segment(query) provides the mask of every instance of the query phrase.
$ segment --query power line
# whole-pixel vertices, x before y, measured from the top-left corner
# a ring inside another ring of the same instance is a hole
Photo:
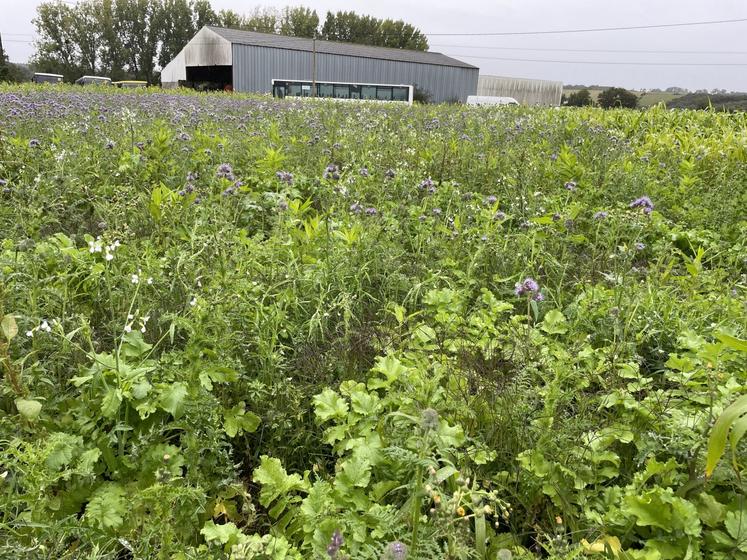
[[[598,65],[624,65],[647,66],[704,66],[708,67],[715,66],[747,66],[747,63],[700,63],[656,62],[630,62],[608,61],[582,61],[560,60],[538,59],[511,58],[478,56],[466,54],[450,54],[449,56],[478,59],[505,61],[522,62],[554,63],[559,64],[575,64]]]
[[[747,22],[747,18],[741,18],[737,19],[715,20],[708,21],[690,22],[662,24],[593,28],[555,30],[533,31],[505,32],[452,33],[423,33],[428,36],[507,36],[530,35],[561,34],[616,31],[671,28],[723,24]]]
[[[469,45],[443,45],[436,44],[428,46],[440,48],[472,48],[484,50],[530,51],[565,52],[598,53],[629,53],[652,54],[692,54],[715,55],[747,55],[747,51],[698,51],[676,50],[647,50],[625,49],[581,49],[547,48],[513,47]]]

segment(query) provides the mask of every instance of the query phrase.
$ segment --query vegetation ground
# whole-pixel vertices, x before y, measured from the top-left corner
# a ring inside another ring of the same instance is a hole
[[[747,317],[747,115],[694,111],[496,108],[292,101],[240,95],[130,92],[75,88],[0,87],[0,558],[399,559],[615,558],[632,560],[747,559],[743,417],[709,443],[716,417],[745,393]]]

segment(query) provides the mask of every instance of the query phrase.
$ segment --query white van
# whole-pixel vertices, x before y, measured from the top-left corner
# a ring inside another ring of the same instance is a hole
[[[467,99],[467,104],[470,105],[519,105],[518,101],[511,97],[486,96],[470,95]]]

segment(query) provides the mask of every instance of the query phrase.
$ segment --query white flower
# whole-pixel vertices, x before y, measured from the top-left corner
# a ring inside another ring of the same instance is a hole
[[[145,316],[140,319],[142,320],[143,324],[145,324],[149,321],[150,317],[149,316]]]
[[[29,330],[25,333],[27,337],[33,337],[33,330]]]
[[[110,261],[114,259],[114,255],[110,252],[107,252],[105,256],[105,260]]]
[[[195,306],[197,303],[197,299],[196,297],[192,297],[194,298],[188,303],[192,306]]]
[[[134,315],[130,314],[128,314],[127,318],[128,320],[132,320],[134,317]]]
[[[124,331],[128,333],[130,333],[132,329],[132,328],[131,324],[127,324],[124,328]]]
[[[138,284],[139,282],[139,276],[136,274],[132,274],[131,277],[131,282],[134,284]]]
[[[46,320],[44,320],[40,326],[40,329],[45,331],[46,332],[51,332],[52,329]]]
[[[153,278],[152,277],[148,277],[147,282],[148,285],[152,285],[153,281]]]
[[[143,325],[140,330],[142,334],[146,332],[146,327]]]
[[[119,240],[115,240],[113,244],[114,249],[115,248],[118,248],[120,246],[120,242]]]

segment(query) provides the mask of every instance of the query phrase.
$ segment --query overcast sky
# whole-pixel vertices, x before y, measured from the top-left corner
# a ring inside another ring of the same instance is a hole
[[[382,18],[402,19],[416,26],[428,35],[431,48],[475,65],[485,74],[558,80],[568,84],[587,84],[616,85],[631,88],[665,88],[670,86],[747,91],[747,22],[679,28],[569,34],[504,37],[474,36],[443,36],[435,34],[535,31],[643,25],[747,18],[747,0],[591,0],[374,0],[351,2],[347,0],[307,0],[301,3],[290,0],[289,5],[301,4],[316,9],[322,21],[327,10],[352,10]],[[12,61],[24,62],[33,52],[34,27],[31,21],[41,0],[0,0],[0,29],[5,47]],[[229,8],[241,12],[249,11],[255,5],[284,7],[286,3],[251,2],[244,0],[211,0],[216,10]],[[588,62],[646,63],[650,64],[592,64]],[[678,63],[672,66],[654,65],[650,63]],[[654,52],[600,52],[617,50]],[[683,66],[685,62],[705,65]],[[592,52],[572,52],[568,50],[588,50]]]

